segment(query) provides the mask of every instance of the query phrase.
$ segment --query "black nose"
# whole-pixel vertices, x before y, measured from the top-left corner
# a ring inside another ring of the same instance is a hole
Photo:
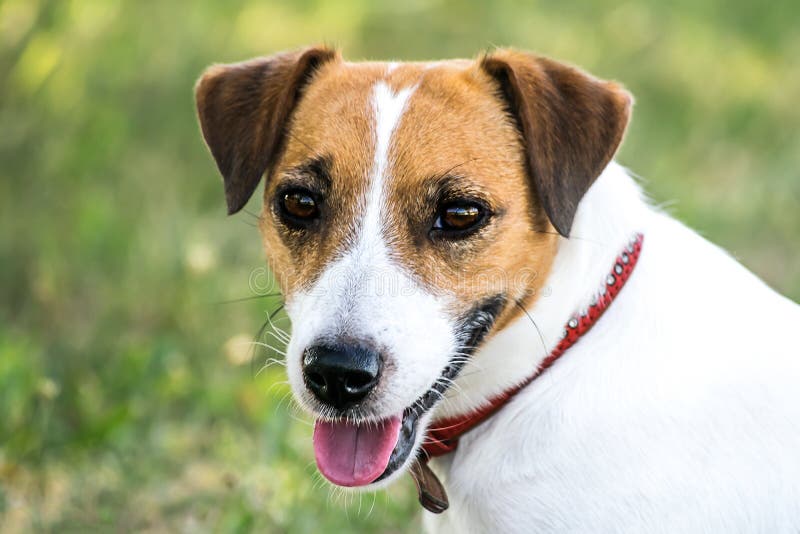
[[[320,401],[340,410],[350,407],[364,399],[376,386],[381,368],[381,360],[377,351],[357,346],[339,346],[313,345],[305,350],[303,358],[303,374],[306,385]]]

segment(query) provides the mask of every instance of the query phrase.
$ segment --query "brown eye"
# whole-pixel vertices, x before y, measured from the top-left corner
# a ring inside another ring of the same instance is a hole
[[[284,193],[281,203],[283,212],[291,218],[300,221],[309,221],[315,218],[319,215],[319,210],[315,198],[309,191],[301,190],[292,190]]]
[[[475,202],[469,202],[461,201],[444,205],[439,210],[433,229],[439,231],[445,236],[449,235],[455,237],[464,235],[478,228],[485,219],[485,210],[483,206]]]

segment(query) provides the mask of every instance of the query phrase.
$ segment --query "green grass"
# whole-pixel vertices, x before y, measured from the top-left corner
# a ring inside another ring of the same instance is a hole
[[[453,2],[279,1],[177,2],[3,0],[0,4],[0,457],[0,531],[172,530],[300,532],[415,532],[420,528],[413,488],[407,481],[378,496],[330,496],[330,488],[315,475],[308,420],[291,407],[282,366],[256,372],[270,355],[261,350],[251,362],[239,341],[253,337],[268,313],[280,305],[277,298],[221,303],[252,294],[251,284],[264,264],[259,240],[248,214],[225,218],[221,184],[197,130],[192,97],[193,82],[207,63],[238,60],[318,41],[337,43],[348,57],[417,59],[473,55],[493,45],[513,44],[578,64],[599,75],[623,81],[637,97],[633,123],[619,159],[642,176],[654,200],[729,250],[781,292],[800,300],[800,60],[800,12],[794,0],[775,0],[767,8],[756,3],[716,0],[637,3],[554,1]]]

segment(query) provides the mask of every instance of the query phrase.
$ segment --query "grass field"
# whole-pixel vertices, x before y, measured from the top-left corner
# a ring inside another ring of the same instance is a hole
[[[781,292],[800,300],[800,9],[794,0],[774,0],[770,3],[691,0],[639,3],[552,1],[282,1],[176,2],[89,0],[0,0],[0,532],[34,531],[415,532],[420,529],[413,487],[407,482],[375,496],[333,495],[316,473],[310,446],[310,421],[291,407],[281,365],[258,371],[276,353],[260,350],[252,358],[247,343],[280,302],[277,297],[225,303],[253,295],[253,285],[268,283],[258,236],[247,213],[226,218],[220,180],[197,131],[191,87],[204,66],[322,41],[339,45],[349,58],[418,59],[473,55],[492,46],[511,44],[579,64],[598,75],[623,81],[637,98],[634,119],[619,160],[641,176],[654,200],[729,250]],[[260,210],[258,194],[248,210]]]

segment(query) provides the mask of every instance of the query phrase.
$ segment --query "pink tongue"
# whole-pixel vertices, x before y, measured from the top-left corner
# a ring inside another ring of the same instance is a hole
[[[330,422],[316,421],[313,440],[317,466],[322,474],[330,481],[341,486],[360,486],[368,484],[378,478],[385,470],[392,452],[397,443],[401,424],[401,417],[394,416],[376,423],[372,422],[360,425],[344,422]]]

